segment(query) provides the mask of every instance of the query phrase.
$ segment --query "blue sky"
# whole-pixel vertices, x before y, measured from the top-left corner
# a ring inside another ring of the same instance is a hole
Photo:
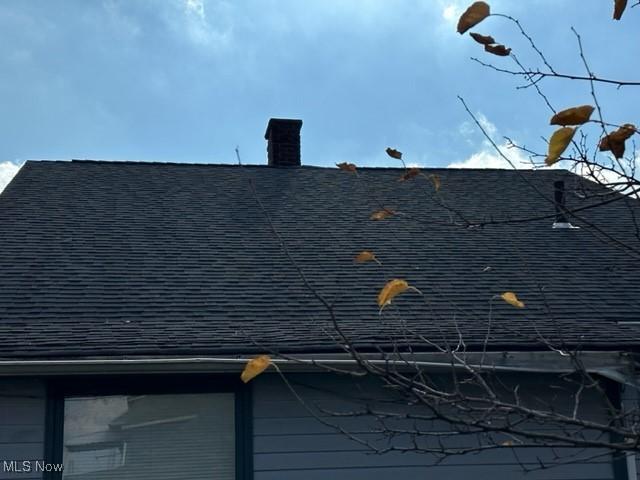
[[[543,137],[553,132],[548,125],[549,112],[532,90],[515,90],[520,81],[479,66],[468,58],[474,55],[500,66],[513,67],[511,59],[487,55],[468,37],[454,32],[458,16],[472,2],[450,0],[0,0],[0,188],[26,159],[92,159],[228,163],[235,162],[234,148],[239,145],[244,163],[266,163],[264,132],[269,117],[303,118],[302,148],[303,164],[329,166],[344,160],[364,166],[399,166],[383,152],[387,145],[402,150],[408,162],[424,166],[502,166],[455,97],[461,94],[500,144],[504,135],[544,152]],[[491,1],[492,11],[517,16],[558,70],[583,74],[571,25],[583,33],[585,50],[594,71],[602,76],[638,80],[640,8],[629,8],[621,22],[611,21],[612,1],[601,0]],[[615,123],[636,122],[640,89],[598,88],[606,117]],[[491,35],[512,47],[521,59],[539,64],[512,24],[493,16],[472,30]],[[549,81],[542,84],[556,109],[592,102],[586,83]]]

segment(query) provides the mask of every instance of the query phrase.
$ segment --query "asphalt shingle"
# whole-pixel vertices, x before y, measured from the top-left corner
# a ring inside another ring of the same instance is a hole
[[[317,291],[334,304],[339,325],[360,345],[369,348],[407,341],[429,349],[421,336],[435,342],[456,341],[460,331],[468,348],[480,348],[487,335],[490,349],[545,349],[543,340],[590,349],[636,348],[640,343],[640,326],[620,325],[620,321],[640,321],[640,273],[635,259],[590,228],[575,230],[552,229],[553,218],[470,229],[450,224],[456,222],[552,215],[554,206],[542,197],[553,197],[553,181],[564,180],[568,188],[567,202],[572,208],[586,203],[572,192],[584,181],[567,171],[455,170],[425,170],[441,177],[443,185],[437,195],[427,178],[398,182],[401,169],[360,169],[357,176],[337,169],[252,166],[73,161],[69,162],[28,162],[0,197],[0,337],[0,358],[244,353],[275,349],[292,352],[336,350],[335,333],[327,311],[304,285],[294,265],[285,255],[253,193],[251,183],[295,261]],[[639,202],[620,200],[579,214],[625,244],[640,248],[632,213],[640,214]],[[386,280],[403,277],[425,294],[406,293],[379,316],[375,296]],[[517,292],[527,307],[520,310],[492,298],[506,290]],[[353,257],[363,249],[373,250],[384,265],[353,263]],[[368,217],[383,206],[403,214],[376,223]]]

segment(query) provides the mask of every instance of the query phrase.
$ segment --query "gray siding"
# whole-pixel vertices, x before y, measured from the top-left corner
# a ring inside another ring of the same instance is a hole
[[[33,480],[42,478],[42,475],[33,471],[29,473],[10,473],[5,471],[3,461],[28,461],[42,460],[44,455],[45,402],[45,389],[43,383],[27,379],[0,379],[0,480],[10,479]]]
[[[277,375],[264,374],[253,381],[254,472],[254,480],[324,480],[328,478],[339,480],[372,480],[401,478],[405,480],[452,479],[493,480],[497,478],[536,480],[559,480],[563,479],[606,480],[614,478],[612,462],[606,457],[593,461],[524,474],[519,462],[533,466],[539,458],[550,460],[550,451],[541,450],[519,452],[517,460],[510,449],[489,451],[481,454],[449,457],[436,466],[431,456],[411,453],[401,454],[396,452],[378,455],[319,421],[292,394]],[[0,379],[0,460],[41,460],[44,452],[45,390],[41,383],[24,379]],[[365,417],[347,417],[339,420],[319,411],[318,408],[336,412],[352,411],[362,405],[361,399],[389,399],[388,394],[367,383],[354,384],[346,378],[320,374],[289,375],[297,391],[316,414],[372,443],[384,445],[377,433],[371,431],[380,426]],[[34,480],[42,476],[34,474],[10,474],[3,472],[0,463],[0,480],[16,479]],[[541,380],[537,390],[538,396],[544,389],[538,388],[545,383]]]
[[[531,472],[525,475],[519,462],[532,466],[537,465],[537,458],[551,461],[553,453],[546,449],[519,451],[517,460],[512,449],[502,449],[448,458],[436,465],[432,456],[423,454],[394,452],[378,455],[329,426],[324,425],[296,399],[278,376],[265,374],[254,381],[254,480],[323,480],[328,479],[371,480],[400,478],[404,480],[453,479],[493,480],[500,478],[535,480],[539,479],[552,480],[568,479],[595,480],[614,479],[612,461],[607,457],[580,463]],[[325,412],[352,411],[362,404],[358,398],[390,398],[379,388],[366,384],[355,385],[347,378],[321,374],[289,375],[305,403],[324,419],[378,445],[384,445],[378,433],[371,433],[380,424],[365,417],[351,417],[336,419]],[[541,379],[529,386],[539,395],[549,391],[548,380]],[[599,410],[594,405],[585,405],[587,409]],[[554,404],[558,405],[558,398],[554,398]]]
[[[640,376],[636,376],[636,386],[627,385],[623,388],[621,397],[622,405],[627,411],[636,410],[640,407],[639,401],[640,397],[639,391],[640,387]],[[636,477],[640,480],[640,455],[634,455],[635,461]],[[633,462],[634,458],[632,457],[627,461]]]

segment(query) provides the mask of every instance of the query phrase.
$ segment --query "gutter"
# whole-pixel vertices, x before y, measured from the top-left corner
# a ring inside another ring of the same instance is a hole
[[[0,376],[31,375],[52,375],[144,373],[239,373],[253,356],[235,356],[128,357],[54,359],[10,359],[0,360]],[[539,352],[495,352],[458,354],[465,363],[479,370],[501,372],[544,373],[569,373],[575,370],[570,358],[553,351]],[[418,366],[429,371],[444,371],[452,368],[463,369],[464,365],[445,353],[415,353],[401,354],[397,353],[392,355],[372,354],[359,355],[372,364],[404,369]],[[274,356],[272,362],[285,372],[322,372],[324,367],[358,370],[358,363],[347,353],[331,354],[303,354],[281,358]],[[588,372],[598,374],[620,383],[634,384],[628,373],[634,362],[630,356],[614,352],[581,352],[578,357]]]

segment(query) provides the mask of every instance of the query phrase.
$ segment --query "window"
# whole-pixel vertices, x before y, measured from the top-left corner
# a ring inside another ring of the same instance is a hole
[[[249,478],[247,460],[250,456],[251,433],[247,430],[249,415],[246,387],[210,376],[157,377],[141,377],[114,380],[97,377],[56,382],[51,389],[49,455],[52,462],[65,464],[62,475],[50,477],[72,480],[150,479],[159,480],[232,480]]]

